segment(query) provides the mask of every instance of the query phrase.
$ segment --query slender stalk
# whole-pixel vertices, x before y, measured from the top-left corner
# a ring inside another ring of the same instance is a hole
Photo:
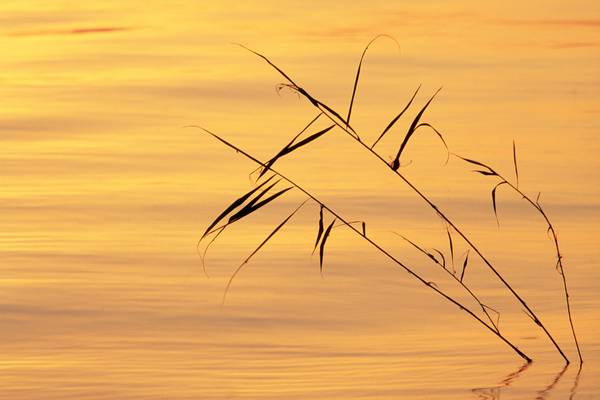
[[[492,318],[487,311],[488,307],[499,315],[498,311],[484,304],[474,292],[460,279],[453,273],[449,270],[436,258],[434,256],[418,245],[404,236],[394,232],[394,233],[402,238],[414,247],[420,252],[425,255],[429,258],[437,265],[448,275],[462,287],[479,305],[483,312],[494,327],[496,331],[500,331],[498,325]]]
[[[465,306],[439,289],[431,282],[427,281],[375,242],[364,233],[355,228],[352,223],[344,218],[301,186],[283,174],[272,168],[272,172],[299,190],[342,222],[356,234],[365,240],[372,246],[404,270],[423,284],[471,316],[506,344],[521,357],[529,363],[533,360],[524,353],[499,332],[487,323]],[[217,135],[199,126],[191,126],[202,130],[232,149],[254,162],[260,166],[264,167],[267,165],[239,147],[228,142]]]
[[[536,325],[540,327],[552,343],[567,364],[571,363],[561,348],[542,322],[531,308],[526,302],[504,278],[473,242],[469,239],[463,231],[457,226],[423,193],[403,175],[391,166],[388,162],[361,140],[355,129],[336,112],[330,107],[315,98],[303,88],[299,86],[285,73],[265,56],[243,46],[242,47],[262,58],[285,78],[289,83],[282,86],[286,86],[302,95],[315,107],[324,113],[327,117],[371,154],[384,164],[403,181],[422,199],[449,225],[456,231],[459,235],[475,252],[484,263],[519,302],[529,314]]]
[[[578,354],[580,364],[582,364],[583,360],[573,321],[570,303],[570,298],[566,278],[562,261],[563,257],[560,250],[557,234],[555,229],[548,216],[540,204],[538,200],[534,200],[523,192],[517,185],[511,182],[497,171],[485,164],[480,163],[485,167],[494,172],[497,177],[501,180],[501,184],[505,184],[518,194],[528,203],[536,209],[545,221],[552,238],[556,254],[557,261],[556,266],[562,279],[567,312],[571,330]]]

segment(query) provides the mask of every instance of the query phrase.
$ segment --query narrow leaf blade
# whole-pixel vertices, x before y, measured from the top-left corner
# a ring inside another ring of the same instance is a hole
[[[320,247],[320,271],[322,274],[323,266],[323,262],[325,247],[326,242],[329,236],[334,224],[336,220],[335,218],[326,229],[323,235],[323,239],[322,239]]]
[[[323,211],[324,209],[322,204],[320,207],[318,230],[317,237],[315,243],[312,254],[313,252],[313,255],[319,243],[322,236],[324,230],[323,217]]]
[[[402,153],[408,142],[412,136],[416,128],[419,123],[420,119],[427,108],[441,89],[440,87],[421,109],[414,119],[408,130],[396,156],[395,161],[397,161],[399,166],[399,160]]]
[[[372,150],[375,146],[384,136],[395,124],[404,113],[405,113],[412,103],[421,87],[421,85],[420,84],[409,101],[405,106],[400,113],[395,116],[386,127],[377,139],[371,146]]]
[[[245,217],[250,214],[266,205],[274,200],[286,192],[293,188],[289,187],[279,191],[259,202],[255,204],[251,207],[242,209],[235,214],[229,219],[229,223],[232,223],[240,219]]]
[[[462,270],[460,277],[460,282],[462,282],[464,277],[465,273],[468,263],[469,251],[467,251],[465,258],[463,263]]]
[[[211,230],[214,227],[225,217],[231,212],[242,204],[253,194],[269,182],[273,177],[272,175],[271,177],[264,181],[264,182],[237,199],[233,202],[222,212],[213,220],[206,230],[202,236],[200,240],[202,240]]]
[[[234,279],[241,270],[249,261],[255,254],[259,252],[262,247],[288,222],[302,207],[308,200],[308,199],[302,203],[289,215],[258,245],[255,249],[237,268],[230,277],[227,284],[223,294],[222,305],[224,305],[227,294]]]

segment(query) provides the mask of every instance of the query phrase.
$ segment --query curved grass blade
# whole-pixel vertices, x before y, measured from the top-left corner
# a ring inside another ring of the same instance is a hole
[[[440,262],[442,263],[438,262],[444,269],[446,269],[446,261],[445,257],[443,253],[437,249],[433,248],[433,252],[434,251],[440,255],[442,261]]]
[[[494,176],[498,175],[496,173],[492,171],[474,170],[473,171],[481,174],[485,176]]]
[[[462,270],[460,277],[460,282],[462,283],[468,263],[469,251],[468,249],[463,263]]]
[[[289,76],[273,63],[265,56],[239,43],[232,43],[235,45],[239,46],[248,51],[263,59],[265,61],[278,72],[287,80],[292,84],[292,85],[297,86],[296,84]]]
[[[323,266],[323,262],[325,246],[327,240],[329,236],[336,219],[334,219],[327,228],[324,233],[323,236],[320,247],[320,271],[322,275]]]
[[[231,217],[230,216],[229,222],[230,224],[248,215],[261,208],[267,204],[274,200],[286,192],[292,189],[294,187],[289,187],[279,191],[272,195],[248,208],[244,207],[243,209],[239,211]]]
[[[235,209],[245,202],[249,197],[270,181],[274,177],[272,176],[256,187],[237,199],[232,203],[211,223],[202,236],[200,242],[211,230],[213,228],[225,217]]]
[[[224,225],[218,229],[217,233],[209,242],[205,248],[202,254],[199,253],[199,247],[201,239],[197,242],[196,250],[200,256],[203,272],[208,279],[209,276],[206,268],[205,261],[206,255],[210,247],[221,234],[225,229],[228,225],[226,224]]]
[[[313,255],[318,245],[324,230],[323,219],[323,209],[324,211],[323,205],[320,206],[319,221],[318,232],[312,254],[313,252]]]
[[[516,185],[517,189],[519,185],[519,178],[517,162],[516,150],[516,146],[514,138],[513,140],[513,160],[515,173],[516,179]]]
[[[317,139],[335,127],[335,125],[332,125],[318,132],[313,134],[297,143],[290,147],[289,148],[285,153],[286,154],[287,154],[313,141]]]
[[[409,140],[412,136],[423,114],[432,101],[442,88],[439,88],[427,102],[419,112],[414,119],[408,130],[406,135],[392,164],[392,166],[396,171],[399,167],[400,163],[400,157]]]
[[[234,279],[241,270],[258,251],[281,229],[304,205],[310,199],[306,199],[271,232],[257,247],[237,268],[230,277],[226,286],[223,296],[222,301],[222,305],[224,305],[228,291]]]
[[[508,183],[505,181],[501,181],[503,182],[498,183],[493,189],[491,193],[493,209],[497,223],[497,224],[499,228],[499,221],[497,212],[496,199],[496,190],[502,185]]]
[[[444,139],[442,134],[434,127],[431,124],[427,123],[421,123],[416,126],[415,131],[419,128],[422,127],[427,127],[433,130],[440,139],[442,142],[445,148],[447,156],[446,159],[445,164],[447,164],[449,160],[450,153],[447,144]]]
[[[396,39],[386,34],[379,34],[374,37],[366,46],[363,51],[358,65],[355,79],[352,93],[348,112],[346,120],[346,126],[349,126],[353,106],[358,84],[361,72],[362,64],[367,51],[371,45],[377,40],[382,37],[386,37],[394,41],[399,48],[399,44]]]
[[[311,96],[308,92],[294,82],[283,70],[278,67],[265,56],[243,45],[238,43],[233,43],[239,46],[263,59],[289,82],[291,84],[284,84],[280,86],[286,86],[296,91],[303,96],[315,106],[321,110],[325,110],[338,119],[342,124],[346,124],[346,120],[334,110],[330,107]],[[359,137],[355,130],[349,126],[347,128],[358,140]]]
[[[402,111],[397,115],[391,121],[386,127],[377,139],[370,147],[372,150],[375,146],[383,137],[393,126],[398,120],[406,111],[409,108],[416,96],[421,87],[421,85],[418,86],[418,87],[411,98]]]
[[[268,172],[277,159],[288,153],[289,151],[286,152],[293,144],[297,138],[305,132],[312,124],[316,122],[323,113],[321,111],[317,116],[310,121],[292,140],[274,157],[267,162],[260,173],[257,179],[258,180],[266,173]]]
[[[252,207],[267,193],[276,185],[282,180],[280,178],[276,181],[268,186],[262,191],[247,203],[239,212],[245,211],[250,208]]]
[[[456,154],[453,154],[457,157],[463,160],[464,161],[477,166],[482,167],[488,170],[488,171],[475,170],[474,172],[478,172],[484,175],[497,175],[497,173],[489,166],[481,162],[471,159],[466,158]]]

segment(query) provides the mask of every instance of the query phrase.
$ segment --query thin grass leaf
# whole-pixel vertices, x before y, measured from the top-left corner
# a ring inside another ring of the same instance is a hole
[[[276,185],[282,180],[280,178],[273,183],[268,186],[264,189],[247,203],[239,210],[229,218],[228,223],[232,223],[241,218],[240,215],[242,216],[247,215],[249,210],[251,210],[260,199],[266,194]]]
[[[201,261],[203,272],[207,278],[208,276],[209,278],[206,267],[205,263],[206,255],[211,245],[212,245],[225,229],[228,225],[223,225],[217,233],[209,242],[206,246],[202,254],[200,254]],[[199,251],[200,239],[197,243],[197,247],[196,248],[199,255]]]
[[[318,245],[324,230],[323,217],[323,212],[324,208],[322,204],[320,207],[319,220],[318,231],[317,236],[313,250],[312,255],[315,251]]]
[[[239,46],[248,51],[256,55],[264,60],[287,80],[292,84],[292,85],[297,86],[295,82],[282,70],[273,63],[265,56],[239,43],[232,43],[235,45]]]
[[[468,263],[469,251],[468,249],[465,258],[463,262],[462,271],[460,277],[460,282],[462,283]]]
[[[445,148],[447,157],[446,158],[445,164],[447,164],[449,160],[450,153],[447,144],[444,139],[442,134],[434,127],[431,124],[427,123],[421,123],[416,126],[415,131],[419,128],[422,127],[427,127],[433,130],[440,139],[442,142]]]
[[[241,270],[249,261],[283,226],[296,214],[309,199],[308,199],[303,202],[289,215],[258,245],[255,249],[237,268],[230,277],[226,286],[223,296],[222,301],[222,305],[224,305],[226,298],[227,294],[234,279]]]
[[[372,150],[375,146],[383,137],[394,125],[398,120],[406,111],[410,106],[415,98],[418,92],[421,87],[421,85],[420,84],[409,101],[401,112],[393,118],[380,135],[377,139],[370,147]]]
[[[310,121],[292,140],[274,157],[269,160],[262,169],[257,179],[258,180],[266,173],[268,172],[277,159],[290,152],[290,148],[299,136],[303,134],[312,124],[316,122],[323,113],[321,111],[317,116]]]
[[[313,141],[317,139],[335,127],[335,125],[332,125],[328,127],[314,134],[313,134],[297,143],[290,147],[286,150],[285,154],[287,154]]]
[[[270,181],[274,177],[272,176],[256,187],[248,192],[244,195],[237,199],[232,203],[211,223],[202,236],[200,242],[211,230],[214,227],[225,217],[235,209],[245,202],[249,197]]]
[[[516,179],[516,186],[518,189],[519,183],[519,177],[517,164],[516,147],[515,141],[513,138],[513,157],[514,167]]]
[[[399,43],[392,37],[388,35],[384,34],[379,34],[374,37],[366,46],[363,51],[358,65],[355,79],[352,93],[348,112],[346,120],[346,126],[350,125],[349,124],[353,106],[358,84],[361,72],[362,64],[367,51],[373,42],[380,38],[385,37],[392,39],[399,47]]]
[[[419,124],[420,119],[427,108],[435,97],[441,89],[440,87],[434,94],[427,102],[419,112],[414,119],[408,130],[406,135],[392,164],[392,168],[396,171],[399,167],[400,163],[400,157],[402,153],[408,142],[414,133],[418,124]]]
[[[245,208],[239,211],[231,217],[230,216],[229,222],[230,224],[248,215],[261,208],[267,204],[274,200],[286,192],[292,189],[294,187],[289,187],[284,189],[283,189],[270,196],[248,208]]]
[[[329,226],[328,226],[323,235],[323,238],[320,245],[320,271],[322,275],[323,266],[323,262],[325,247],[326,242],[330,234],[332,228],[336,220],[337,219],[334,219]]]
[[[501,181],[503,182],[498,183],[493,189],[491,193],[493,208],[498,227],[499,227],[499,221],[497,212],[496,199],[496,191],[498,187],[504,184],[508,184],[507,183],[506,181]]]
[[[363,236],[366,236],[366,223],[363,221],[361,225],[362,225],[362,232]]]
[[[498,175],[496,173],[492,171],[474,170],[473,171],[481,174],[485,176],[494,176]]]
[[[338,119],[340,123],[345,124],[346,120],[338,113],[330,107],[311,96],[308,92],[294,82],[283,70],[278,67],[265,56],[243,45],[238,43],[233,43],[239,46],[256,55],[264,60],[272,67],[284,77],[291,84],[281,84],[280,86],[284,87],[288,87],[293,90],[294,90],[303,96],[317,108],[321,109],[321,111],[325,110]],[[359,136],[356,132],[352,127],[348,126],[347,130],[351,132],[356,138],[360,140]]]
[[[481,162],[471,159],[466,158],[456,154],[453,154],[466,162],[482,167],[488,170],[489,171],[488,173],[484,173],[478,170],[473,171],[475,172],[479,172],[485,175],[497,175],[497,173],[489,166]]]

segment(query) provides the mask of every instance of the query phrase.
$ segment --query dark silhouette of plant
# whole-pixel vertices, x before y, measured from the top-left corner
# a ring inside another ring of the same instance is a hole
[[[447,162],[450,153],[442,134],[429,123],[421,121],[425,112],[441,89],[437,90],[414,117],[399,147],[395,157],[390,163],[373,149],[381,139],[391,130],[412,104],[420,88],[416,90],[406,105],[388,124],[372,145],[366,144],[349,122],[359,82],[364,57],[370,45],[377,39],[387,35],[379,35],[369,42],[362,54],[359,62],[346,118],[329,106],[314,97],[305,89],[300,86],[280,68],[263,55],[242,45],[240,46],[261,58],[279,73],[287,82],[278,84],[277,89],[287,88],[301,95],[320,112],[273,157],[264,163],[213,133],[201,128],[206,132],[258,164],[259,175],[257,181],[270,172],[274,174],[259,185],[235,201],[213,221],[200,240],[211,234],[215,234],[205,249],[219,236],[228,225],[255,211],[284,194],[290,187],[270,193],[282,179],[301,191],[320,206],[319,225],[314,251],[319,247],[320,253],[320,269],[322,273],[325,244],[337,220],[352,230],[424,284],[470,315],[501,339],[526,360],[531,361],[499,332],[499,312],[482,302],[472,289],[465,284],[464,278],[468,263],[469,251],[465,256],[460,274],[456,270],[454,264],[454,246],[451,233],[458,235],[465,243],[484,263],[502,283],[524,308],[525,312],[546,335],[568,365],[569,360],[556,341],[533,310],[505,279],[466,234],[418,188],[399,172],[402,154],[415,132],[422,127],[431,129],[441,140],[447,152]],[[442,291],[434,283],[425,280],[369,238],[366,233],[366,225],[365,221],[347,221],[292,181],[273,169],[273,165],[280,159],[309,144],[326,134],[336,127],[341,129],[366,151],[381,162],[398,177],[431,208],[446,223],[452,271],[448,267],[444,254],[435,248],[439,258],[427,251],[423,247],[403,236],[405,240],[445,271],[476,301],[490,323],[484,321],[470,310]],[[485,164],[469,159],[462,159],[480,168],[476,172],[488,176],[497,176],[502,180],[492,189],[492,199],[494,212],[497,218],[496,201],[496,190],[503,185],[509,185],[539,210],[548,224],[554,239],[558,258],[557,267],[563,277],[568,313],[580,360],[582,362],[581,354],[573,326],[567,289],[556,233],[547,216],[536,199],[535,203],[518,190],[518,172],[516,154],[516,147],[513,142],[513,158],[517,182],[516,187]],[[226,292],[233,278],[248,261],[304,204],[304,202],[280,224],[235,271],[227,285]],[[333,124],[300,140],[313,123],[322,116],[330,120]],[[328,211],[334,217],[330,224],[325,228],[323,211]],[[264,187],[275,176],[279,176],[280,180]],[[229,216],[228,222],[216,227],[220,221]],[[353,226],[357,222],[362,224],[362,232]],[[269,193],[265,200],[257,201]],[[491,317],[490,312],[494,313],[496,318]]]
[[[498,217],[496,201],[496,193],[497,189],[504,185],[516,193],[539,213],[544,220],[547,226],[547,233],[549,233],[552,239],[556,255],[556,262],[555,267],[562,279],[566,308],[573,339],[575,343],[580,363],[584,363],[574,325],[570,303],[570,297],[563,264],[563,257],[560,250],[558,238],[555,228],[541,204],[540,199],[541,193],[538,194],[535,200],[530,197],[519,188],[519,180],[517,159],[516,152],[516,145],[513,140],[513,161],[515,176],[515,181],[514,183],[487,164],[460,156],[456,156],[466,162],[479,168],[474,171],[485,176],[496,178],[498,183],[493,188],[491,192],[493,210],[498,226],[500,226]]]
[[[268,199],[275,198],[287,191],[290,187],[276,192],[261,202],[256,202],[257,197],[262,196],[272,188],[274,184],[270,185],[253,198],[254,194],[275,176],[284,181],[308,197],[271,232],[234,272],[227,285],[224,296],[224,300],[233,279],[252,256],[258,252],[292,217],[308,200],[314,201],[320,208],[320,216],[326,211],[333,216],[333,220],[324,231],[321,217],[319,221],[319,232],[317,238],[317,244],[320,239],[320,265],[322,270],[322,265],[326,239],[330,234],[335,222],[339,221],[357,235],[374,247],[382,254],[430,289],[465,312],[502,341],[527,362],[532,362],[531,358],[524,353],[503,335],[493,323],[487,323],[466,306],[442,290],[434,283],[423,278],[412,269],[374,241],[366,233],[365,223],[361,223],[361,230],[355,227],[353,222],[346,219],[301,186],[277,170],[269,168],[274,175],[230,204],[210,225],[203,236],[205,238],[212,234],[220,234],[226,227],[250,214],[250,212],[242,212],[243,209],[256,211],[269,203]],[[188,126],[200,129],[263,168],[267,168],[267,162],[263,162],[237,146],[229,142],[212,132],[199,126]],[[228,220],[219,231],[213,227],[228,216]]]

